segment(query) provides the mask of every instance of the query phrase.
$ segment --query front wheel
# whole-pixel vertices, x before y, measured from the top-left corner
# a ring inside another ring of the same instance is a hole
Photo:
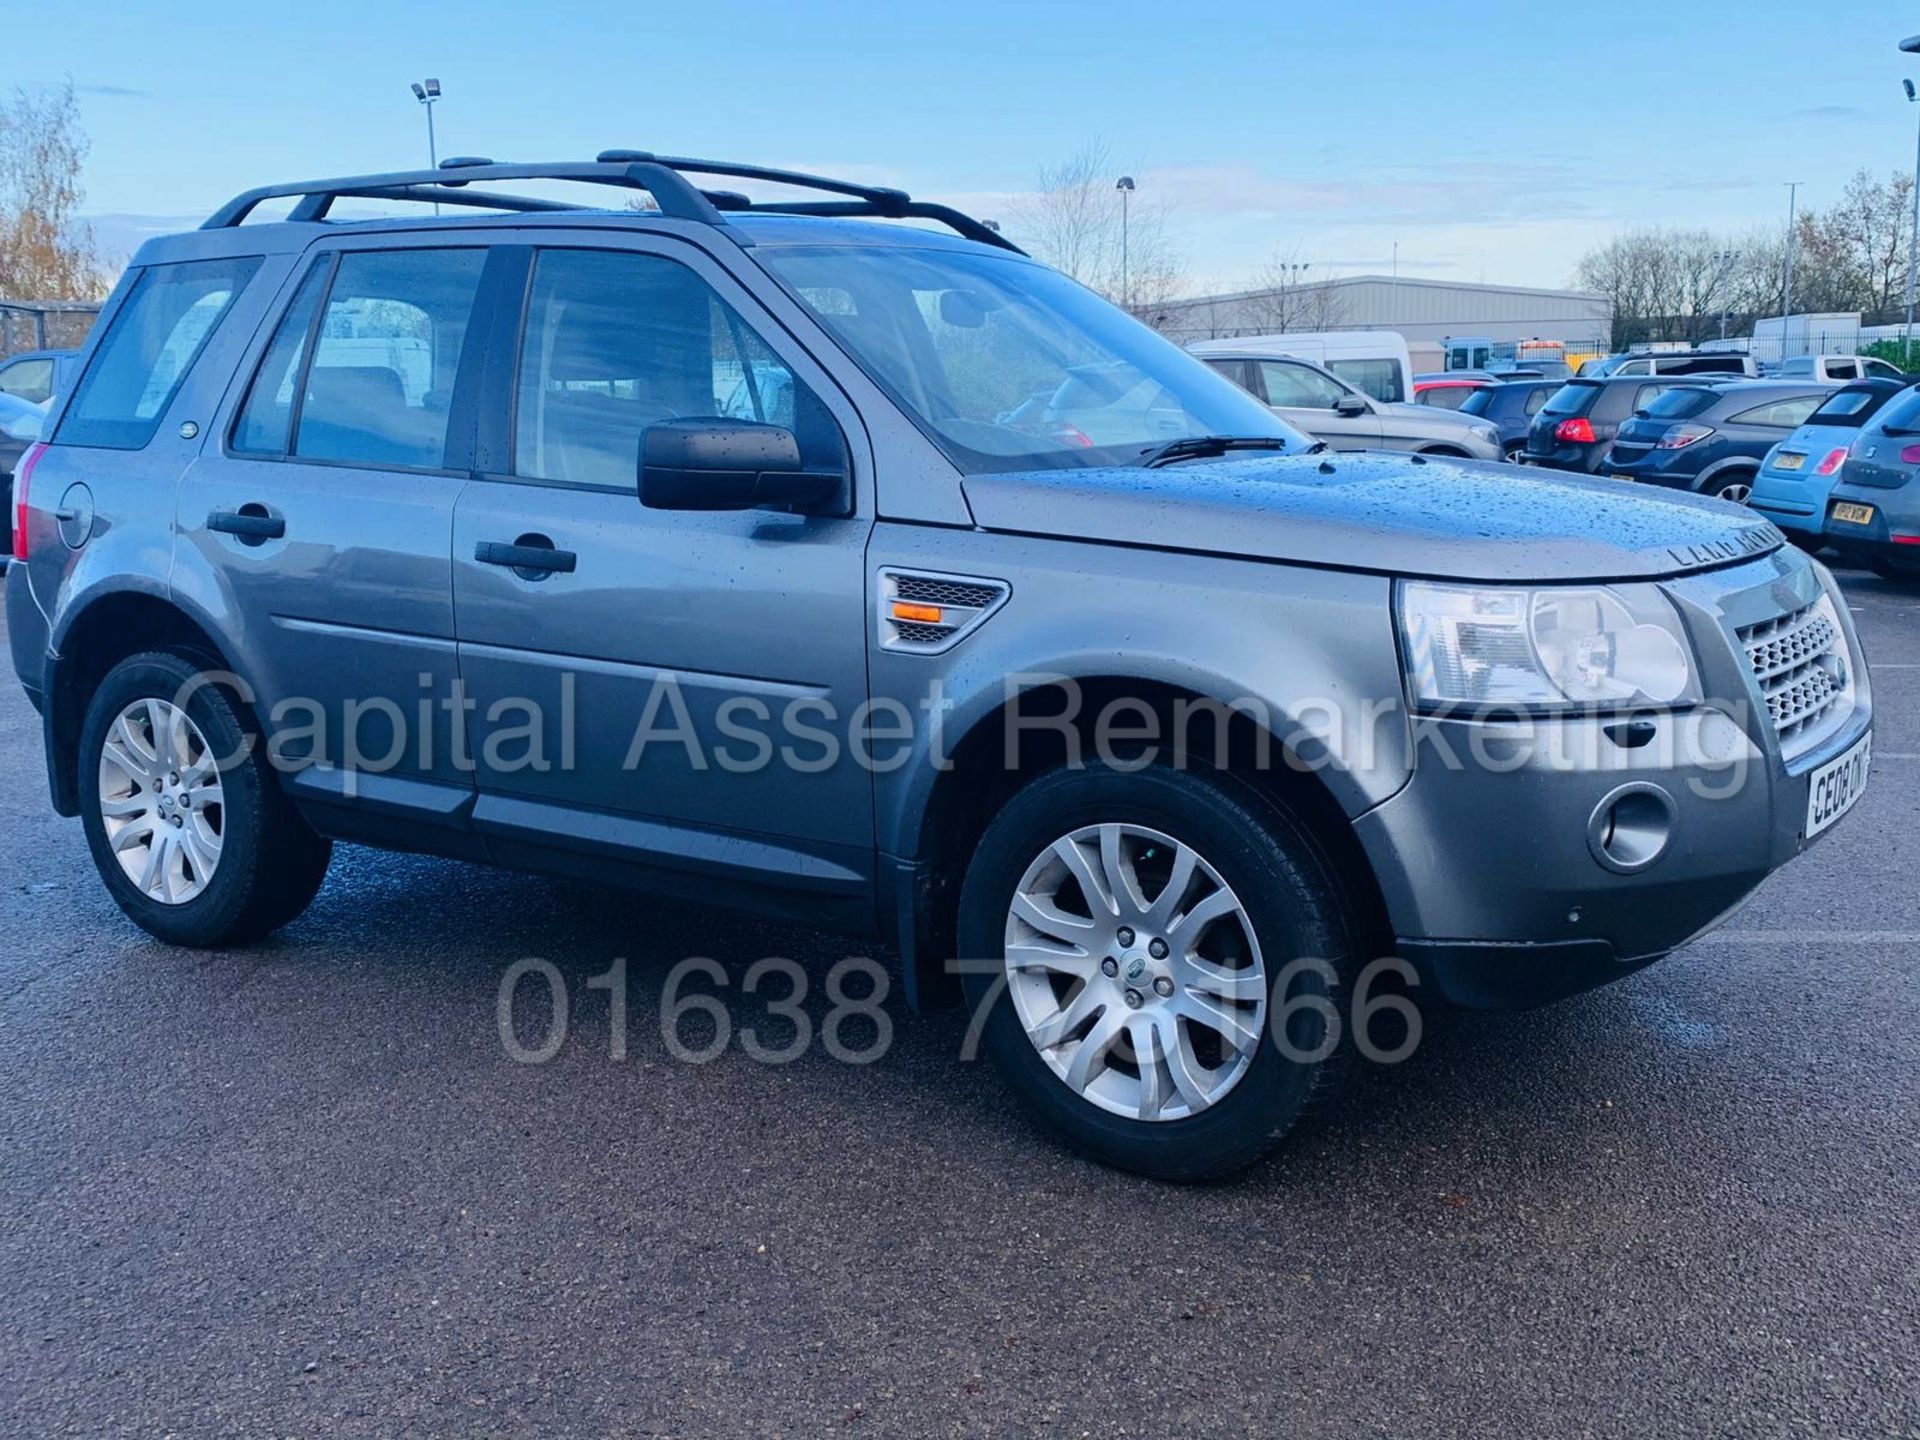
[[[981,1044],[1025,1109],[1076,1147],[1104,1163],[1160,1178],[1193,1182],[1227,1175],[1258,1160],[1330,1092],[1346,1064],[1334,1002],[1350,985],[1356,962],[1353,922],[1336,878],[1298,821],[1231,776],[1152,768],[1132,774],[1097,767],[1052,772],[1018,793],[987,828],[963,883],[959,933],[970,1006],[982,1021]]]
[[[119,908],[146,931],[170,943],[204,947],[255,939],[294,919],[310,903],[328,868],[332,847],[297,815],[242,714],[226,691],[204,682],[202,668],[181,653],[151,652],[128,658],[108,673],[92,698],[82,730],[78,780],[84,830],[97,868]]]

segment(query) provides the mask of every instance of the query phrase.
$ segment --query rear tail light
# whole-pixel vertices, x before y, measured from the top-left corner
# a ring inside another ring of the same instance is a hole
[[[1077,427],[1070,424],[1062,424],[1053,431],[1051,437],[1056,444],[1082,448],[1092,448],[1094,443],[1090,437]]]
[[[1715,433],[1713,427],[1689,424],[1672,427],[1656,442],[1656,448],[1670,450],[1684,448]]]
[[[1900,451],[1900,459],[1902,463],[1911,465],[1920,464],[1920,445],[1908,445]]]
[[[1844,463],[1849,451],[1844,447],[1832,449],[1815,469],[1814,473],[1819,476],[1827,476],[1836,473]]]
[[[42,443],[35,443],[26,450],[16,468],[14,479],[14,521],[12,543],[12,557],[18,561],[28,560],[27,537],[28,494],[32,472],[47,447]]]
[[[1920,534],[1896,534],[1891,537],[1894,544],[1913,546],[1920,546]]]
[[[1583,416],[1560,421],[1555,428],[1555,439],[1559,441],[1588,444],[1595,443],[1596,437],[1589,420]]]

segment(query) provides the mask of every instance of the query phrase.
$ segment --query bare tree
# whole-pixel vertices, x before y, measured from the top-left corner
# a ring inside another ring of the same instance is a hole
[[[1336,329],[1346,320],[1346,304],[1342,294],[1324,281],[1308,281],[1297,249],[1276,249],[1250,280],[1246,297],[1237,303],[1236,322],[1260,333],[1286,334]]]
[[[1134,192],[1125,202],[1116,186],[1121,172],[1105,143],[1093,140],[1062,162],[1041,167],[1033,195],[1015,207],[1011,221],[1016,233],[1038,258],[1150,321],[1157,310],[1180,296],[1186,286],[1185,262],[1170,237],[1171,203]]]
[[[94,299],[104,291],[104,277],[91,227],[77,216],[84,196],[79,179],[89,145],[82,127],[71,81],[41,95],[16,87],[10,99],[0,99],[0,294],[23,299]]]

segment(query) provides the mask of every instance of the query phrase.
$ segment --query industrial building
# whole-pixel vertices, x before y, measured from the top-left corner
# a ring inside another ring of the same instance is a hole
[[[1269,289],[1166,302],[1139,317],[1182,345],[1205,339],[1322,330],[1393,330],[1411,343],[1471,335],[1506,342],[1537,338],[1566,341],[1571,348],[1607,349],[1612,319],[1610,298],[1600,293],[1362,275]]]

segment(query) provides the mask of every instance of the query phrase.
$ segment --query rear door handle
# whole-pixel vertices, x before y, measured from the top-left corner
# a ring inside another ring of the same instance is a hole
[[[573,573],[578,560],[575,552],[555,548],[550,545],[482,541],[475,545],[475,560],[481,563],[506,567],[520,572],[553,573]]]
[[[208,515],[207,526],[209,530],[233,535],[251,543],[283,538],[286,532],[285,518],[267,513],[263,506],[249,505],[238,511],[215,510]]]

